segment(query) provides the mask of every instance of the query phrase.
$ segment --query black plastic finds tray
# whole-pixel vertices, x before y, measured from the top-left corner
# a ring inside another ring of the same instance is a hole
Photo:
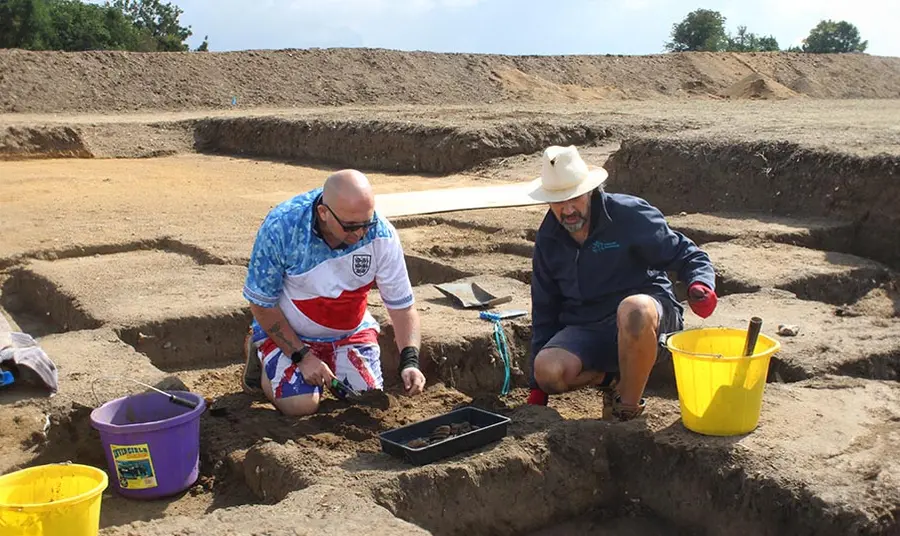
[[[500,415],[473,407],[465,407],[441,415],[382,433],[379,436],[383,451],[415,465],[423,465],[492,443],[505,437],[510,419]],[[410,448],[406,443],[417,438],[428,437],[437,426],[466,422],[480,428],[457,435],[436,443],[417,448]]]

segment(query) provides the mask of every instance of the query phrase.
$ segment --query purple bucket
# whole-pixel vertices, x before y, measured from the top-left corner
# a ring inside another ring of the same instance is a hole
[[[99,431],[110,473],[110,481],[118,493],[125,497],[137,499],[152,499],[174,495],[187,489],[195,483],[199,474],[199,453],[200,417],[205,410],[204,398],[191,392],[170,391],[170,393],[197,403],[197,407],[192,409],[171,402],[168,397],[156,392],[149,392],[112,400],[91,412],[92,426]]]

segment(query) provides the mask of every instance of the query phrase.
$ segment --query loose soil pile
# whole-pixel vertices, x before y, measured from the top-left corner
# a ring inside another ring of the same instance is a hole
[[[231,109],[233,97],[238,108],[360,104],[478,104],[510,101],[567,102],[613,99],[645,99],[716,96],[749,75],[760,74],[798,93],[817,98],[900,98],[900,59],[860,55],[824,55],[773,53],[685,53],[644,56],[515,56],[408,52],[374,49],[246,51],[222,53],[32,52],[17,50],[0,50],[0,112],[69,112],[214,109]]]
[[[799,93],[767,77],[758,73],[754,73],[747,76],[728,88],[723,93],[724,96],[732,99],[784,99],[798,97]]]

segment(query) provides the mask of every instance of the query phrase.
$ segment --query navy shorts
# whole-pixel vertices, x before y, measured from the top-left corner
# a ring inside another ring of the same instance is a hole
[[[554,335],[543,348],[560,348],[577,356],[582,362],[583,370],[606,372],[619,372],[618,353],[618,337],[617,316],[614,314],[601,321],[587,324],[567,326]],[[659,316],[658,335],[662,335],[683,329],[683,316],[670,300],[654,298]],[[657,363],[662,363],[671,359],[671,352],[660,346],[657,356]]]

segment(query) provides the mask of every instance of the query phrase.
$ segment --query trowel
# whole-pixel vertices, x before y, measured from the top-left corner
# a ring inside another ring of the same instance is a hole
[[[507,303],[512,301],[512,296],[505,296],[499,297],[492,294],[481,287],[476,283],[472,282],[470,283],[449,283],[434,285],[438,290],[448,297],[454,299],[465,308],[481,307],[485,308]]]
[[[351,403],[386,410],[390,405],[389,397],[382,390],[372,390],[361,393],[336,379],[332,379],[328,385],[330,390],[338,400],[344,400]]]

